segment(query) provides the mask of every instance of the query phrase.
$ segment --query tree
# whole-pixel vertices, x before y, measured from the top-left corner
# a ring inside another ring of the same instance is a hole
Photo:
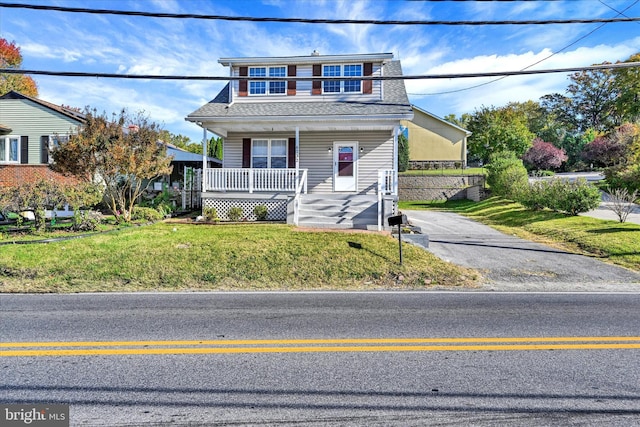
[[[174,145],[179,148],[189,152],[198,154],[202,154],[202,145],[199,143],[192,143],[189,137],[179,134],[173,134],[166,130],[162,130],[160,133],[160,138],[163,142]]]
[[[221,138],[212,137],[208,144],[208,155],[217,159],[222,160],[223,158],[223,139]]]
[[[586,162],[598,167],[608,167],[620,162],[623,158],[625,151],[624,145],[615,139],[605,135],[597,137],[593,142],[586,144],[582,153],[582,159]]]
[[[523,162],[529,169],[542,170],[557,170],[568,158],[564,150],[556,147],[552,144],[544,141],[537,137],[533,142],[532,146],[523,157]]]
[[[633,67],[631,68],[622,68],[614,70],[614,81],[613,85],[618,95],[615,104],[618,115],[622,117],[625,121],[636,122],[640,121],[640,67]],[[624,62],[640,62],[640,53],[636,53]]]
[[[130,222],[134,204],[146,189],[150,181],[160,176],[171,174],[171,159],[166,153],[166,145],[161,143],[161,131],[157,124],[151,122],[140,113],[131,117],[124,109],[114,120],[109,120],[105,113],[99,116],[87,109],[85,124],[78,133],[70,136],[68,141],[53,149],[51,155],[54,161],[53,168],[59,172],[73,175],[87,182],[96,182],[104,185],[106,202],[118,221]]]
[[[583,131],[592,128],[598,131],[606,132],[621,124],[621,118],[616,109],[616,100],[618,93],[614,80],[613,70],[605,69],[589,70],[573,73],[570,77],[572,83],[568,86],[567,91],[572,101],[573,112],[578,120],[578,130]],[[602,65],[610,64],[605,61]]]
[[[13,90],[28,96],[37,97],[38,91],[36,83],[30,76],[17,74],[0,73],[0,96]],[[5,38],[0,38],[0,68],[13,69],[20,69],[22,64],[23,59],[19,47],[15,46],[15,42],[8,42]]]
[[[483,107],[472,114],[466,127],[472,134],[468,141],[469,154],[471,158],[481,160],[486,163],[493,152],[510,151],[520,158],[530,147],[535,136],[528,128],[526,116],[520,111],[512,106],[498,108],[492,107]]]
[[[409,158],[410,160],[409,151],[409,147],[408,138],[404,134],[400,134],[398,138],[398,172],[405,172],[409,167]]]

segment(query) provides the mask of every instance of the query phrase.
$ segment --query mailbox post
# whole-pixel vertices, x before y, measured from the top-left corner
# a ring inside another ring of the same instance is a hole
[[[388,223],[390,227],[397,225],[398,229],[399,254],[400,266],[403,262],[402,245],[402,241],[401,232],[402,234],[401,226],[407,223],[407,219],[406,215],[402,214],[403,215],[392,216],[388,218]]]

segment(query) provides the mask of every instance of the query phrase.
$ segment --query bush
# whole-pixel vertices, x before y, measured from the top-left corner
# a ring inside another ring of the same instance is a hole
[[[163,219],[163,215],[157,210],[149,207],[135,206],[132,212],[131,219],[134,221],[145,221],[154,222],[159,221]]]
[[[95,231],[100,223],[104,220],[103,216],[100,212],[94,211],[82,211],[77,208],[74,212],[73,221],[71,229],[73,231]]]
[[[207,221],[211,221],[216,222],[220,220],[219,216],[218,216],[216,208],[212,207],[204,207],[202,210],[202,214],[205,220]]]
[[[258,221],[264,221],[267,219],[268,211],[267,207],[264,205],[258,205],[254,208],[253,212],[256,217]]]
[[[563,212],[574,216],[594,209],[598,207],[601,201],[601,194],[598,188],[588,183],[583,178],[574,182],[559,179],[555,179],[551,181],[540,181],[529,185],[527,189],[520,192],[516,200],[528,209],[539,210],[546,208],[556,211]]]
[[[522,190],[528,188],[528,175],[522,161],[516,157],[515,153],[507,151],[491,154],[487,168],[488,172],[487,183],[495,194],[515,200]]]
[[[243,211],[241,207],[231,207],[228,212],[228,217],[230,221],[232,221],[236,222],[243,218]]]

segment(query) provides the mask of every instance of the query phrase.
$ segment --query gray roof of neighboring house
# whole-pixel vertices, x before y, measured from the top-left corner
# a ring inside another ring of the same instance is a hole
[[[172,144],[167,143],[167,154],[173,157],[173,161],[188,162],[203,162],[203,155],[190,152],[176,146]],[[219,159],[212,157],[207,157],[207,161],[220,164],[223,163]]]
[[[196,121],[201,118],[223,119],[227,118],[274,117],[312,117],[325,116],[329,117],[344,116],[393,115],[400,115],[413,116],[412,106],[409,102],[403,79],[397,80],[383,80],[383,87],[384,99],[360,101],[350,100],[346,101],[342,100],[328,101],[325,96],[322,101],[304,102],[279,101],[269,102],[244,102],[229,103],[229,84],[227,84],[213,100],[187,116],[187,120]],[[391,61],[384,64],[384,76],[402,76],[402,69],[399,61]]]

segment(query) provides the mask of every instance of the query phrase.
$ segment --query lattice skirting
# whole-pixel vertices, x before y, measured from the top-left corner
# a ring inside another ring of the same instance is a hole
[[[267,220],[272,221],[287,221],[287,199],[268,200],[242,199],[203,198],[203,208],[215,208],[219,218],[222,220],[229,220],[228,213],[230,208],[235,207],[241,207],[243,212],[242,218],[251,221],[258,220],[253,212],[255,207],[259,205],[265,205],[268,211]]]

